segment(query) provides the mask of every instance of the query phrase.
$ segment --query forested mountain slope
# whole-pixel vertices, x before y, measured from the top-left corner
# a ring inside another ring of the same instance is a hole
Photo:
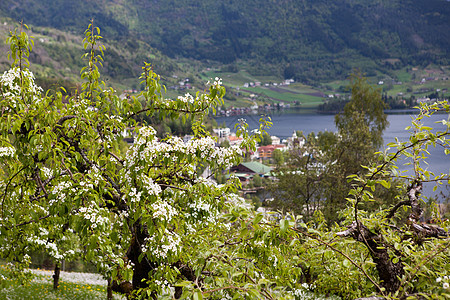
[[[59,1],[3,0],[0,4],[1,13],[29,24],[52,27],[81,34],[90,18],[94,18],[101,28],[106,39],[122,40],[132,38],[139,38],[172,57],[184,57],[202,60],[212,60],[227,64],[234,64],[240,61],[250,61],[255,73],[273,72],[273,65],[280,75],[307,82],[345,77],[353,67],[359,67],[369,73],[410,65],[426,65],[430,63],[445,65],[449,64],[450,44],[450,2],[445,0],[348,0],[336,1],[314,0],[224,0],[219,2],[211,0],[125,0]]]

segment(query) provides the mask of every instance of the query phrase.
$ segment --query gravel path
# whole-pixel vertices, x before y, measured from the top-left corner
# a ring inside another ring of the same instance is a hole
[[[70,272],[60,271],[60,280],[62,281],[76,283],[95,285],[100,285],[107,286],[107,281],[101,275],[93,273]],[[53,271],[48,270],[32,269],[31,272],[37,275],[42,275],[48,277],[52,280]]]

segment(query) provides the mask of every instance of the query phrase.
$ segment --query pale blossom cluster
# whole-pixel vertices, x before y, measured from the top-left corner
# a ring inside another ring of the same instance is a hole
[[[133,202],[140,202],[141,198],[142,191],[141,193],[139,190],[139,193],[135,187],[132,187],[129,192],[128,195],[130,197],[130,201]]]
[[[46,167],[42,167],[41,170],[43,174],[45,179],[51,178],[53,175],[53,170]]]
[[[122,227],[125,223],[126,219],[129,217],[129,212],[127,211],[119,211],[119,213],[115,216],[117,216],[116,220],[114,222],[118,227]]]
[[[158,102],[152,104],[160,106],[161,109],[189,109],[190,106],[194,106],[194,109],[192,109],[193,113],[196,109],[195,110],[195,106],[205,104],[209,107],[209,103],[213,101],[216,98],[212,98],[206,94],[199,96],[194,96],[188,93],[183,96],[178,96],[176,100],[168,98],[164,99],[163,98],[155,100]]]
[[[213,138],[209,137],[205,137],[203,138],[190,140],[186,145],[188,149],[189,149],[191,153],[195,153],[196,151],[200,151],[203,153],[201,154],[206,153],[214,149],[216,141]],[[204,157],[203,155],[202,158]]]
[[[315,294],[307,289],[304,289],[303,284],[302,285],[303,288],[297,289],[293,289],[295,290],[288,292],[292,295],[295,296],[296,299],[313,300],[322,299],[329,299]]]
[[[51,200],[49,204],[52,205],[58,202],[59,201],[64,202],[69,191],[75,192],[74,188],[73,190],[72,187],[72,182],[68,181],[62,181],[53,187],[51,193],[56,196],[56,199],[52,200]]]
[[[449,276],[445,275],[446,276],[436,278],[436,282],[438,283],[442,283],[442,288],[445,289],[449,289],[450,285],[449,282],[449,278],[450,280]]]
[[[168,231],[166,228],[160,239],[155,235],[146,238],[144,243],[141,247],[142,252],[148,252],[155,257],[159,259],[165,259],[169,253],[177,254],[179,250],[179,246],[181,239],[178,234]]]
[[[139,129],[139,132],[140,136],[145,138],[148,137],[152,137],[156,135],[156,131],[153,127],[149,126],[144,126]]]
[[[20,98],[22,94],[20,69],[19,67],[15,67],[4,72],[0,78],[0,92],[3,97],[9,99],[11,107],[16,107]],[[40,96],[42,92],[42,88],[36,85],[34,81],[35,78],[33,73],[27,69],[22,69],[22,78],[24,83],[26,83],[26,88],[23,92],[27,93],[27,95],[31,95],[30,103],[39,103],[40,99]]]
[[[200,96],[195,96],[195,97],[189,93],[187,93],[183,96],[179,96],[177,97],[178,103],[181,103],[186,106],[189,105],[198,105],[207,104],[207,105],[215,99],[213,98],[206,94],[204,94]],[[166,99],[164,103],[168,107],[169,107],[175,102],[169,99]]]
[[[205,222],[211,223],[215,223],[215,218],[216,212],[211,205],[211,204],[204,202],[201,198],[197,198],[195,202],[189,203],[188,206],[190,209],[190,213],[187,214],[187,216],[190,216],[195,219],[199,219],[206,218]]]
[[[201,176],[195,179],[195,181],[196,184],[202,184],[212,188],[216,188],[218,186],[216,181],[213,180],[209,178],[201,177]]]
[[[100,226],[105,225],[109,223],[109,218],[105,217],[101,214],[103,209],[97,209],[93,207],[81,207],[79,210],[79,215],[83,216],[82,217],[90,222],[93,229],[97,228],[97,226]]]
[[[242,151],[238,146],[234,145],[235,146],[227,147],[216,147],[214,152],[212,153],[212,157],[218,165],[223,165],[224,168],[228,168],[232,166],[234,163],[233,164],[233,159],[237,156],[242,156],[243,152]]]
[[[205,137],[193,139],[185,144],[181,138],[173,136],[164,141],[159,141],[154,136],[156,132],[150,127],[144,127],[140,129],[140,135],[137,139],[135,144],[128,150],[126,157],[126,165],[129,169],[133,168],[136,173],[140,170],[137,162],[141,160],[148,164],[152,164],[158,159],[170,158],[174,164],[179,156],[190,155],[190,156],[197,155],[202,159],[207,159],[220,165],[227,167],[233,164],[233,158],[242,154],[242,150],[237,146],[226,148],[216,147],[216,141],[211,137]]]
[[[91,183],[83,180],[79,182],[79,192],[81,193],[85,193],[89,191],[89,189],[93,189],[93,187],[94,187],[92,183]]]
[[[106,116],[113,120],[118,120],[116,121],[122,122],[123,120],[124,119],[120,116],[114,115],[108,115]]]
[[[75,98],[69,98],[69,103],[72,109],[72,110],[77,111],[81,110],[81,109],[89,107],[89,104],[87,100],[83,98],[77,97],[73,97]]]
[[[55,242],[50,242],[48,239],[48,231],[45,230],[40,233],[40,237],[36,236],[31,236],[27,238],[27,241],[32,244],[39,245],[37,246],[42,246],[47,249],[49,255],[57,260],[60,260],[64,258],[64,255],[60,253],[60,252]]]
[[[194,103],[196,99],[189,93],[187,93],[183,96],[178,96],[178,100],[185,103],[189,103],[193,104]]]
[[[155,280],[154,283],[162,289],[162,295],[160,296],[169,296],[170,298],[174,298],[175,288],[172,286],[170,284],[167,280],[161,281],[163,280]]]
[[[172,218],[172,217],[177,214],[177,212],[175,208],[165,201],[161,201],[154,202],[151,206],[151,208],[153,212],[153,218],[166,219],[169,223]]]
[[[222,79],[218,77],[215,77],[215,78],[212,85],[216,87],[220,87],[222,84]],[[211,84],[210,80],[209,82],[208,80],[207,85]]]
[[[0,157],[10,157],[14,156],[15,152],[15,148],[11,147],[0,147]]]
[[[140,177],[142,182],[145,189],[149,195],[155,195],[155,196],[159,195],[162,191],[160,185],[154,182],[153,179],[148,176],[144,174],[143,173]]]
[[[26,199],[26,198],[32,194],[32,191],[28,189],[21,187],[19,187],[18,190],[12,190],[10,195],[9,196],[10,199],[16,199],[20,200],[24,198]],[[0,182],[0,187],[3,186],[4,182]]]
[[[250,203],[249,203],[243,198],[236,194],[232,193],[226,195],[225,201],[230,205],[236,207],[242,207],[248,209],[249,209],[252,207]]]
[[[214,83],[213,84],[214,86],[218,86],[222,85],[222,79],[218,77],[215,77]]]

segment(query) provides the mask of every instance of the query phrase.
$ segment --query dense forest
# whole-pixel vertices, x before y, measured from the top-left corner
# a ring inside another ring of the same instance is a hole
[[[89,19],[94,18],[97,25],[101,27],[106,40],[125,41],[138,38],[173,58],[180,57],[201,60],[207,60],[246,67],[251,73],[260,75],[277,73],[281,76],[308,83],[346,77],[354,67],[359,67],[369,75],[409,65],[424,66],[429,64],[448,65],[450,42],[450,2],[442,0],[392,1],[379,0],[375,1],[349,0],[333,2],[321,0],[302,0],[262,1],[252,0],[200,1],[194,0],[184,1],[114,0],[104,1],[96,0],[87,2],[57,1],[4,0],[0,4],[0,15],[11,17],[31,25],[50,27],[79,34]],[[125,47],[134,46],[124,43]]]

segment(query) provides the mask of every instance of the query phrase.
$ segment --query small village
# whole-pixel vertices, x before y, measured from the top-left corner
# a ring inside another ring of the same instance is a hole
[[[246,185],[252,181],[256,175],[261,178],[272,178],[271,172],[273,169],[272,164],[273,166],[273,155],[276,150],[281,151],[288,151],[293,149],[294,147],[299,148],[303,147],[305,143],[305,139],[302,137],[298,137],[295,130],[292,135],[286,139],[281,140],[278,136],[270,136],[271,144],[267,145],[259,145],[256,147],[256,151],[249,153],[246,157],[246,161],[237,166],[233,166],[229,171],[239,178],[242,184]],[[228,144],[231,146],[238,146],[243,142],[243,138],[237,136],[231,132],[230,128],[219,128],[213,130],[218,138],[218,145]]]

